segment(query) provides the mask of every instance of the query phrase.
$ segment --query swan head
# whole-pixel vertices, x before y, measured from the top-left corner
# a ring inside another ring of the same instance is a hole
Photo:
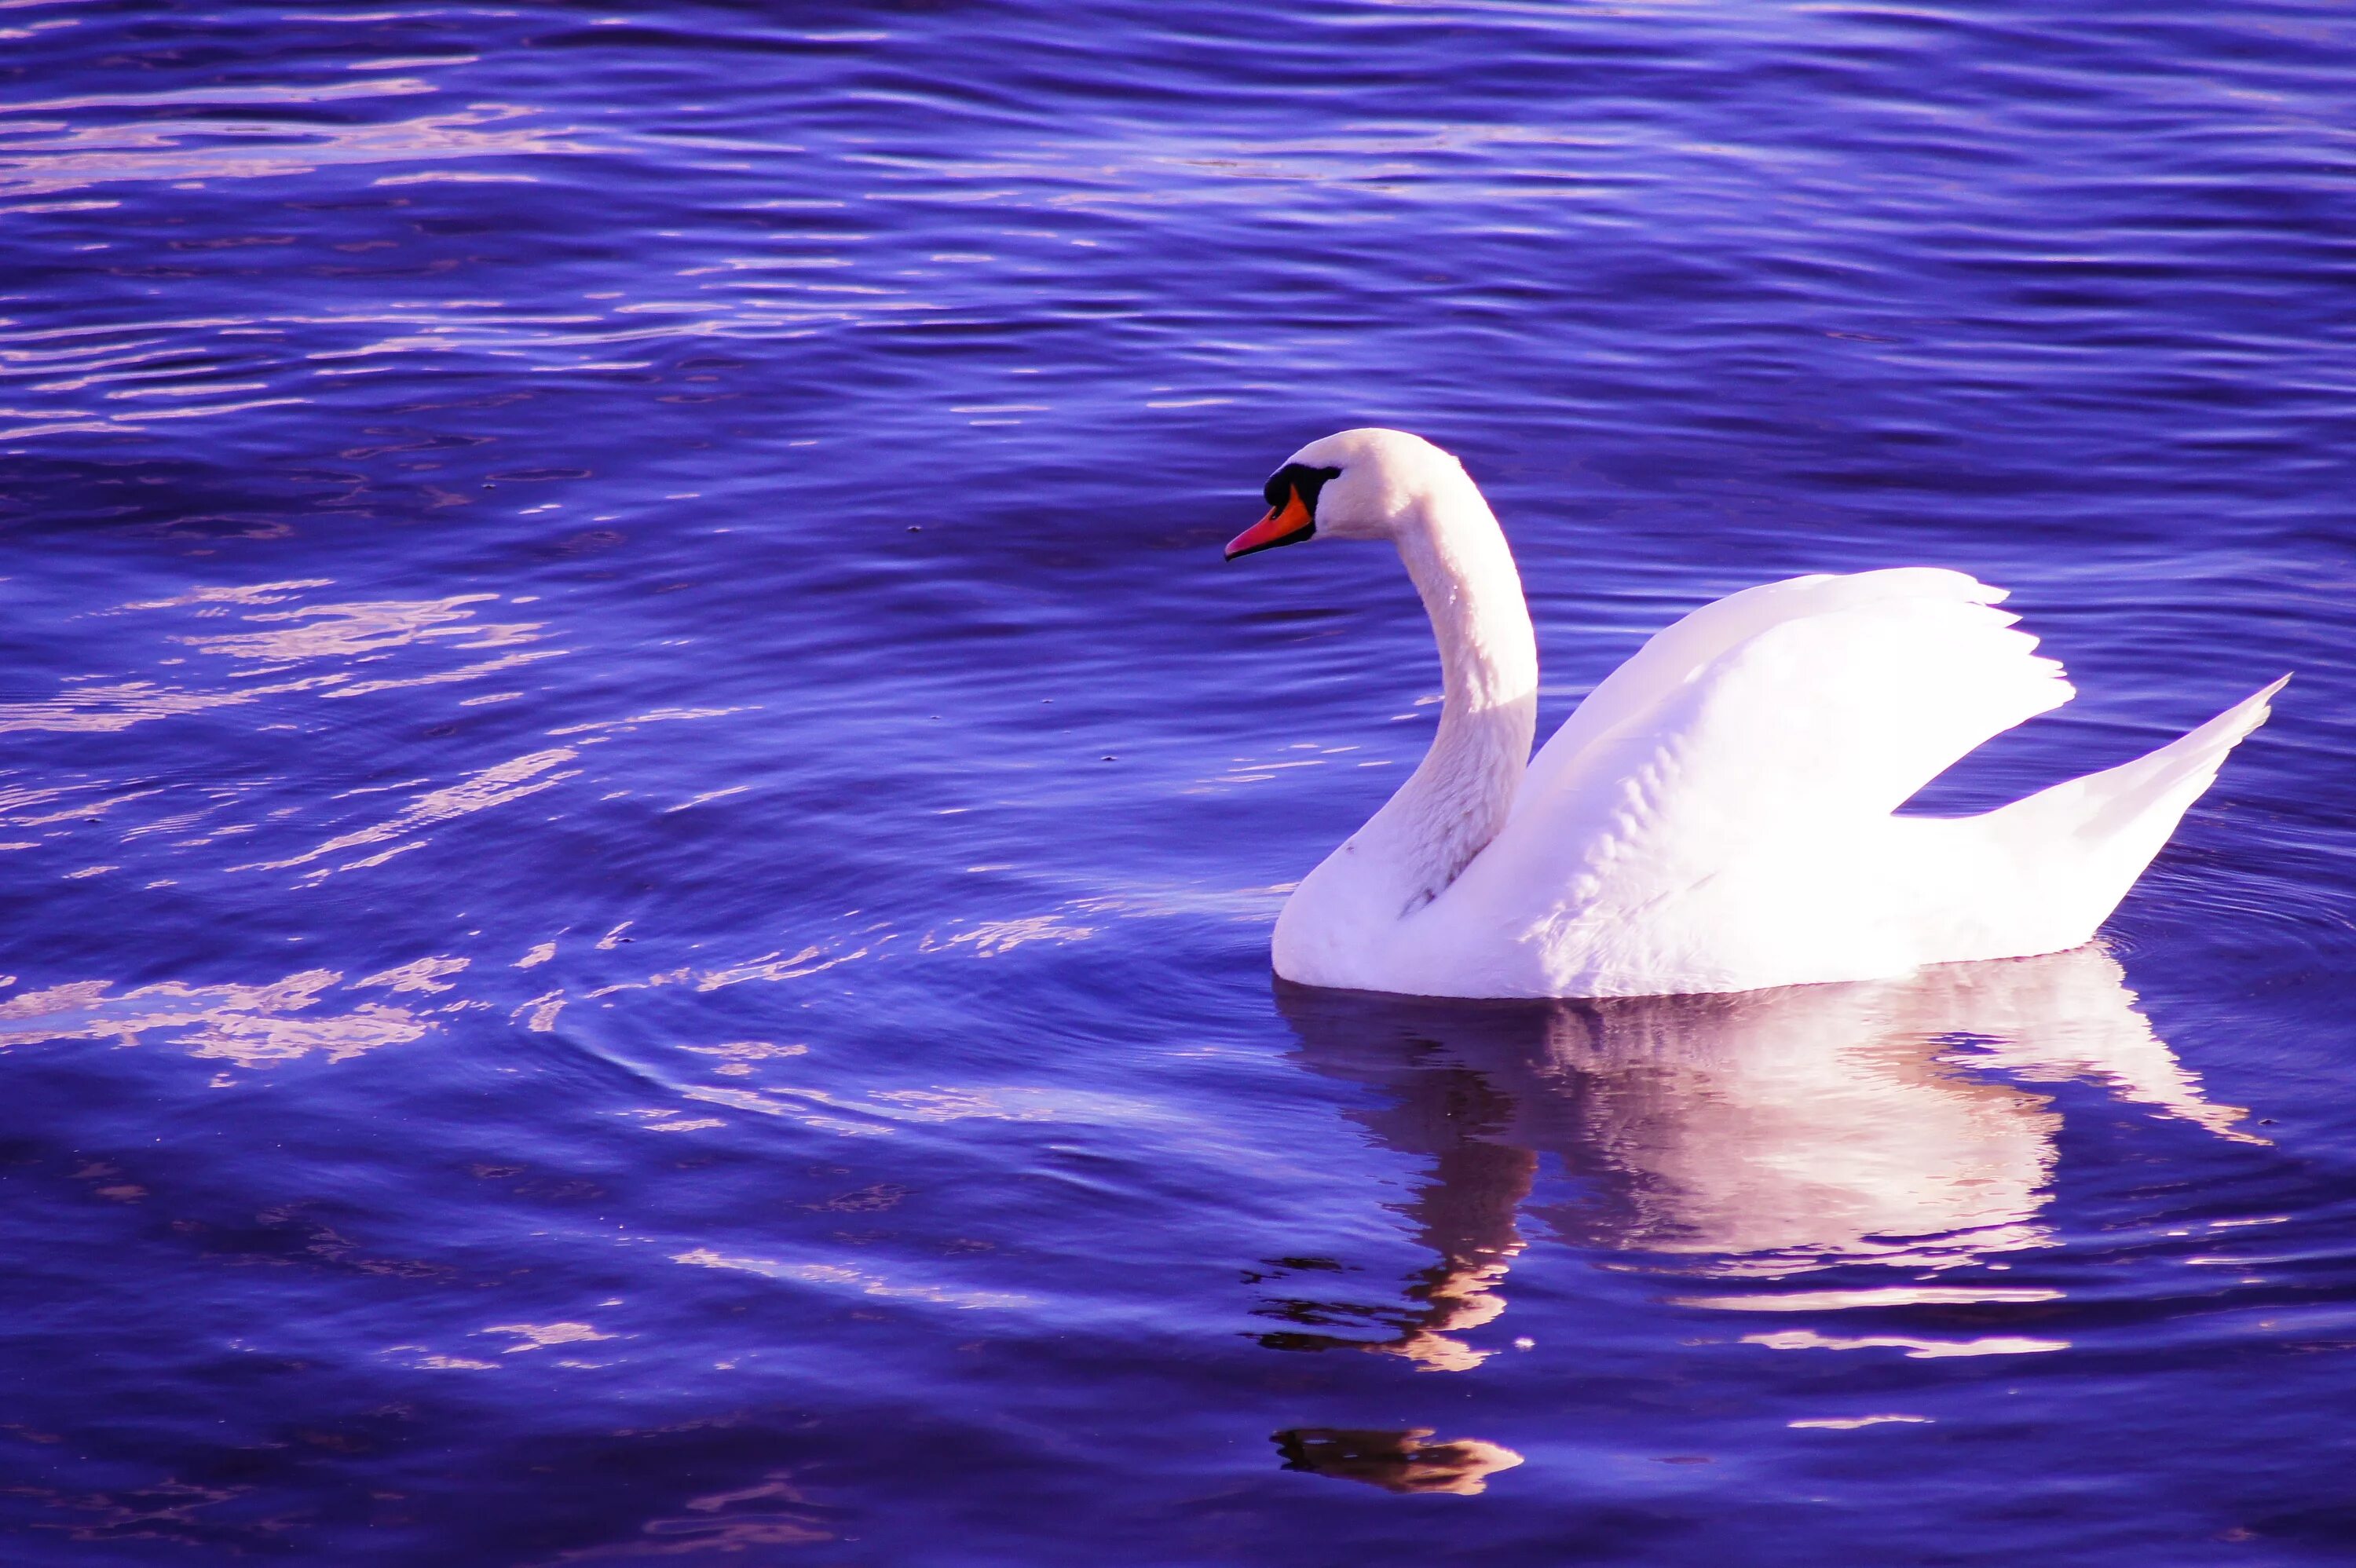
[[[1393,430],[1363,427],[1324,437],[1300,449],[1268,480],[1263,492],[1269,509],[1264,517],[1226,544],[1226,560],[1319,537],[1390,539],[1443,475],[1463,475],[1458,460],[1421,437]]]

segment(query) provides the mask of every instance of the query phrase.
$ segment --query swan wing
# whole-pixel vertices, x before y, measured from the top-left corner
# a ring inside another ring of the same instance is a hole
[[[2060,669],[1997,603],[2002,592],[1939,568],[1901,570],[1796,579],[1742,592],[1697,611],[1661,633],[1591,693],[1534,761],[1505,827],[1426,914],[1465,933],[1480,928],[1543,969],[1514,980],[1515,989],[1609,995],[1618,970],[1644,977],[1630,988],[1716,990],[1902,971],[1901,932],[1877,933],[1873,891],[1900,869],[1873,864],[1890,811],[1984,741],[2073,696]],[[1794,954],[1778,932],[1815,931],[1811,953]]]
[[[1940,568],[1898,568],[1846,575],[1815,574],[1755,586],[1704,605],[1652,636],[1641,649],[1594,688],[1533,760],[1517,799],[1516,812],[1553,797],[1558,784],[1575,769],[1581,754],[1674,702],[1735,649],[1777,628],[1851,610],[1918,604],[1989,606],[2002,602],[2008,592],[1979,582],[1965,573]],[[1964,655],[1948,665],[1985,667],[1990,651],[2008,674],[2036,644],[2024,633],[1993,645],[1976,635],[1944,646],[1922,645],[1921,652]],[[2003,728],[2065,701],[2073,694],[2055,664],[2036,660],[2037,688],[2050,699],[1961,746],[1959,756]],[[1979,617],[1983,626],[2009,627],[2015,616]],[[1781,708],[1796,717],[1803,693],[1796,689]]]
[[[1515,816],[1550,819],[1601,808],[1625,827],[1751,832],[1893,810],[1958,759],[2001,732],[2072,698],[2059,662],[2035,655],[2036,638],[2013,627],[2018,617],[1994,607],[2005,594],[1960,572],[1923,568],[1795,579],[1743,592],[1697,611],[1660,634],[1590,693],[1534,761],[1516,802]]]

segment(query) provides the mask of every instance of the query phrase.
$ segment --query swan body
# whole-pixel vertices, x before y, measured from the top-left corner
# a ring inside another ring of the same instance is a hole
[[[1483,497],[1455,458],[1415,435],[1355,429],[1305,446],[1268,483],[1269,516],[1229,545],[1229,558],[1321,536],[1392,539],[1430,614],[1441,657],[1444,703],[1430,752],[1390,800],[1296,887],[1277,920],[1272,957],[1278,975],[1301,984],[1440,997],[1553,997],[1717,993],[1901,976],[1926,965],[2059,952],[2089,942],[2239,741],[2263,721],[2280,680],[2150,755],[1968,818],[1895,815],[1922,785],[1993,736],[2069,699],[2073,688],[1997,604],[2006,595],[1958,571],[1926,567],[1802,577],[1745,590],[1697,610],[1661,632],[1592,691],[1533,759],[1537,674],[1534,636],[1510,549]]]

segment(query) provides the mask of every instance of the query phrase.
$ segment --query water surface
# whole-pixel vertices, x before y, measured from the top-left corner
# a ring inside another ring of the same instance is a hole
[[[2356,1378],[2356,827],[2351,827],[2356,23],[2328,5],[1099,5],[261,7],[23,0],[0,7],[0,574],[5,1246],[0,1521],[12,1563],[758,1562],[764,1563],[2284,1563],[2345,1560]],[[2298,677],[2091,951],[1865,987],[1532,1008],[1382,1001],[1274,985],[1265,946],[1282,891],[1381,801],[1430,736],[1438,669],[1397,562],[1338,545],[1220,563],[1268,472],[1308,438],[1367,421],[1419,430],[1464,456],[1515,540],[1539,625],[1547,729],[1652,628],[1725,591],[1794,571],[1940,563],[2001,583],[2083,692],[1933,787],[1926,806],[1970,810],[2154,746],[2289,668]]]

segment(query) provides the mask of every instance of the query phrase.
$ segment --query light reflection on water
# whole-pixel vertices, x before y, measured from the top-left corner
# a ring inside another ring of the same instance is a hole
[[[0,1190],[9,1243],[0,1285],[0,1558],[41,1563],[787,1561],[863,1563],[1918,1561],[2117,1563],[2334,1561],[2352,1533],[2334,1413],[2351,1401],[2356,847],[2344,807],[2351,664],[2348,21],[2327,7],[1318,6],[906,7],[265,11],[82,0],[0,8]],[[1265,943],[1284,891],[1414,764],[1434,720],[1430,637],[1394,562],[1334,547],[1242,589],[1217,560],[1269,468],[1304,439],[1363,421],[1419,428],[1462,453],[1498,506],[1534,597],[1548,725],[1648,633],[1699,601],[1776,575],[1930,561],[2001,582],[2084,695],[1935,787],[1964,811],[2143,752],[2288,667],[2299,678],[2090,954],[1760,997],[1483,1009],[1269,990]]]
[[[2229,1138],[2264,1143],[2235,1128],[2244,1112],[2211,1103],[2136,1010],[2115,960],[2092,947],[2038,959],[1942,966],[1908,979],[1713,997],[1643,998],[1544,1005],[1415,1003],[1279,984],[1278,1000],[1312,1069],[1386,1090],[1383,1108],[1356,1115],[1385,1147],[1431,1163],[1406,1212],[1440,1261],[1409,1293],[1417,1307],[1396,1339],[1366,1344],[1437,1371],[1469,1371],[1492,1356],[1453,1336],[1504,1317],[1508,1273],[1526,1244],[1519,1222],[1542,1157],[1551,1157],[1586,1189],[1580,1202],[1547,1209],[1548,1228],[1565,1243],[1696,1260],[1686,1273],[1774,1281],[1857,1261],[1916,1271],[1963,1268],[2057,1241],[2040,1215],[2050,1200],[2062,1115],[2027,1083],[2082,1081]],[[2051,1301],[2054,1290],[1905,1286],[1735,1296],[1681,1295],[1682,1305],[1748,1310]],[[1754,1342],[1933,1348],[1918,1341],[1761,1338]],[[1335,1347],[1351,1341],[1286,1333],[1269,1338],[1285,1348]],[[2066,1340],[2014,1340],[2008,1348],[2066,1349]],[[1321,1309],[1296,1301],[1289,1314],[1315,1321]]]

